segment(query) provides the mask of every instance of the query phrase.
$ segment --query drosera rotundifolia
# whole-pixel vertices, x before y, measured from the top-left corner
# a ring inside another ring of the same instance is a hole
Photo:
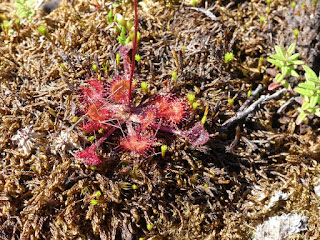
[[[195,123],[190,129],[184,130],[179,130],[178,125],[190,126],[192,109],[186,100],[171,93],[163,93],[160,90],[157,95],[151,96],[141,103],[136,105],[133,100],[135,96],[135,82],[133,77],[135,66],[135,59],[137,48],[138,25],[137,0],[134,0],[134,8],[135,16],[133,41],[125,45],[120,47],[119,54],[123,61],[123,73],[107,79],[99,77],[94,77],[88,80],[86,87],[81,89],[81,98],[82,112],[86,120],[82,123],[81,130],[88,134],[92,134],[97,133],[100,138],[94,143],[82,151],[75,154],[75,157],[82,160],[86,164],[92,166],[96,166],[101,164],[101,160],[97,153],[97,148],[117,130],[124,136],[118,140],[117,147],[122,149],[131,153],[133,157],[139,157],[144,156],[156,146],[156,136],[159,131],[166,132],[186,139],[194,147],[200,146],[206,144],[209,139],[209,134],[204,127],[204,122]],[[132,56],[131,61],[129,55],[132,50]]]

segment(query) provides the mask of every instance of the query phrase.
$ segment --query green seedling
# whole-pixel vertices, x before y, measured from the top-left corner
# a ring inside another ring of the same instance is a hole
[[[152,230],[153,226],[151,224],[147,224],[147,228],[150,232]]]
[[[101,191],[97,191],[95,194],[97,198],[98,196],[98,199],[101,195]]]
[[[167,151],[167,147],[168,149],[167,145],[162,145],[161,148],[161,152],[162,158],[164,158]]]
[[[196,110],[199,104],[196,102],[195,101],[192,105],[192,107],[195,111]]]
[[[120,54],[117,53],[116,56],[116,63],[119,68],[120,65]]]
[[[126,20],[125,19],[121,14],[117,13],[115,16],[115,19],[113,19],[123,27],[126,27]]]
[[[102,70],[107,72],[108,71],[108,67],[109,63],[110,62],[106,61],[105,65],[102,66],[101,69]]]
[[[87,138],[87,142],[88,140],[90,142],[95,140],[95,136],[91,136]]]
[[[262,68],[264,58],[261,56],[259,59],[257,70],[260,72],[261,72],[261,66]]]
[[[175,84],[176,87],[177,85],[177,78],[178,80],[177,72],[173,71],[172,74],[172,78]]]
[[[41,26],[38,27],[38,31],[51,42],[53,42],[47,31],[46,27],[41,25]]]
[[[65,72],[67,69],[64,63],[61,63],[60,66]]]
[[[133,40],[135,36],[134,31],[130,31],[129,36],[131,40]],[[140,40],[140,33],[138,30],[137,35],[137,42],[141,41]]]
[[[17,14],[19,18],[26,19],[30,22],[32,21],[32,16],[34,16],[36,12],[36,10],[33,10],[32,7],[35,3],[35,0],[15,0],[15,7],[17,8],[16,13]]]
[[[113,23],[114,17],[113,11],[111,10],[110,10],[107,16],[107,22],[109,23]]]
[[[98,75],[99,71],[98,66],[95,64],[93,65],[92,66],[93,69]]]
[[[285,78],[286,76],[290,76],[297,77],[299,76],[297,72],[295,70],[297,66],[297,65],[301,65],[305,62],[298,60],[299,56],[299,53],[294,53],[295,51],[296,44],[294,43],[289,46],[287,50],[283,47],[277,46],[275,46],[276,54],[271,55],[268,59],[269,62],[273,64],[278,68],[280,69],[280,73],[277,74],[272,85],[269,86],[269,90],[273,89],[275,85],[282,85],[286,88],[290,90],[291,88],[290,84],[288,82]]]
[[[76,116],[75,115],[72,119],[72,122],[75,123],[80,119]]]
[[[149,91],[148,88],[148,83],[146,82],[141,82],[141,87],[145,95],[147,95]]]
[[[92,205],[93,206],[98,204],[99,202],[99,200],[93,199],[90,201],[91,206]]]
[[[133,184],[132,187],[133,190],[136,190],[138,188],[136,184]]]
[[[228,52],[225,54],[225,58],[224,63],[228,64],[230,62],[234,59],[234,54],[232,52]]]
[[[127,31],[130,31],[132,28],[134,24],[135,23],[131,20],[128,20],[126,23],[126,27]]]
[[[298,117],[297,118],[296,123],[299,124],[309,115],[311,114],[315,114],[316,116],[320,117],[320,76],[318,77],[314,71],[310,68],[307,66],[303,66],[303,67],[305,71],[305,82],[299,84],[298,87],[294,88],[294,91],[300,94],[303,99],[303,102],[301,108],[297,108],[300,113]]]
[[[297,43],[298,39],[299,31],[298,29],[294,29],[294,31],[293,32]]]
[[[21,23],[19,19],[15,19],[14,24],[14,26],[15,30],[19,31],[21,28]]]
[[[195,99],[195,95],[191,93],[190,92],[187,96],[190,106],[191,105],[194,103]]]
[[[292,3],[291,1],[291,5],[294,10],[296,6],[296,2],[293,1]]]
[[[232,107],[234,103],[234,99],[230,98],[226,101],[228,101],[228,104],[230,108]]]
[[[204,125],[207,119],[207,117],[209,109],[209,105],[207,105],[205,109],[204,115],[201,120],[201,124]]]
[[[265,18],[266,17],[262,16],[260,18],[260,24],[259,28],[260,30],[264,27],[265,23]]]
[[[318,0],[313,0],[313,14],[315,14],[316,7]]]
[[[11,23],[10,21],[4,20],[2,24],[1,23],[1,28],[5,33],[8,38],[9,35],[9,30]]]
[[[135,59],[139,64],[141,61],[141,56],[139,54],[135,54]]]

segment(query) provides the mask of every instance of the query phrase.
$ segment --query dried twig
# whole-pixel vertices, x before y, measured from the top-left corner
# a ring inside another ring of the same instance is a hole
[[[189,9],[197,11],[203,13],[211,19],[211,20],[216,21],[217,19],[217,18],[213,13],[208,10],[202,8],[190,7],[186,7],[186,9]]]
[[[238,112],[239,112],[243,111],[256,96],[262,89],[262,84],[259,84],[257,88],[254,90],[250,96],[243,104],[239,109]]]
[[[271,95],[267,96],[263,95],[255,102],[250,105],[246,110],[238,112],[237,113],[236,115],[228,120],[220,127],[219,131],[220,133],[224,131],[233,124],[238,121],[244,118],[250,114],[252,112],[253,112],[258,105],[266,101],[276,98],[288,89],[283,88],[283,89],[280,90]]]
[[[293,97],[291,98],[285,103],[277,110],[277,114],[280,114],[284,109],[286,107],[289,105],[290,105],[295,102],[298,102],[296,98],[297,97]]]

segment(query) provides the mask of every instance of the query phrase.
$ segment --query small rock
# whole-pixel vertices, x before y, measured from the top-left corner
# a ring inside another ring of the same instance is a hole
[[[58,8],[59,4],[62,1],[60,0],[52,0],[50,1],[49,1],[45,3],[40,6],[41,9],[48,14],[57,8]]]
[[[305,216],[301,216],[297,214],[293,214],[289,213],[290,214],[284,214],[280,216],[276,216],[272,217],[267,221],[266,221],[259,225],[256,229],[254,240],[281,240],[286,238],[296,233],[307,230],[307,222],[308,218]]]

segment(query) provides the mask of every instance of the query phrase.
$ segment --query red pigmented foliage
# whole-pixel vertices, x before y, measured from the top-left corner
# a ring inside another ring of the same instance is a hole
[[[142,136],[136,133],[135,134],[127,136],[127,137],[121,139],[120,141],[120,145],[123,149],[131,152],[136,154],[145,155],[150,149],[153,145],[153,139],[149,136]]]
[[[97,79],[92,79],[88,81],[88,84],[89,86],[82,89],[82,100],[85,105],[85,106],[89,106],[94,103],[101,101],[105,101],[105,92],[103,83]]]
[[[177,129],[177,125],[182,125],[186,115],[190,115],[189,109],[182,98],[175,97],[171,94],[159,96],[155,96],[137,106],[133,105],[133,83],[134,59],[136,47],[137,23],[137,2],[135,1],[135,37],[134,42],[120,48],[120,55],[123,60],[124,71],[122,75],[118,76],[114,76],[111,82],[95,78],[88,81],[88,86],[81,90],[81,102],[86,119],[80,129],[88,133],[94,133],[99,130],[104,130],[105,135],[101,136],[97,142],[84,150],[77,153],[75,157],[83,160],[85,164],[96,166],[100,164],[101,162],[95,150],[111,135],[118,129],[124,129],[125,135],[119,141],[118,146],[125,150],[130,152],[135,156],[139,156],[144,155],[154,147],[155,143],[155,136],[158,130],[163,131],[188,139],[193,146],[199,146],[205,144],[209,139],[209,134],[199,122],[189,130],[184,131]],[[130,62],[129,52],[132,48],[132,53],[133,63]]]
[[[113,79],[113,81],[110,85],[108,91],[108,95],[109,95],[111,100],[115,103],[123,104],[127,102],[128,101],[128,97],[130,90],[130,82],[128,79],[124,78],[116,77],[118,78]]]
[[[81,151],[75,154],[75,157],[83,160],[84,163],[91,166],[96,166],[100,165],[101,161],[99,157],[96,152],[96,147],[97,146],[93,145],[87,148],[83,151]]]

